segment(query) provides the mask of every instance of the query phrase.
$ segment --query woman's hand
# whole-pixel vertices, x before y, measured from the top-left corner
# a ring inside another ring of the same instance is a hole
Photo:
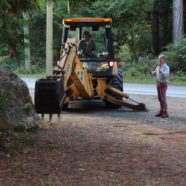
[[[147,68],[147,73],[148,71],[151,75],[152,72],[152,69],[149,65]]]

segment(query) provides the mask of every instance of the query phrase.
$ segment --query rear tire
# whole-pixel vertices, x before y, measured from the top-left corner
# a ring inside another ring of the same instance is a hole
[[[117,74],[112,76],[109,79],[108,77],[107,84],[109,86],[111,86],[121,91],[123,91],[123,73],[122,69],[118,68]],[[106,100],[104,100],[106,107],[111,108],[119,108],[122,106],[119,106]],[[122,100],[123,98],[123,97],[116,95],[113,93],[108,91],[107,94],[108,94],[117,99]]]

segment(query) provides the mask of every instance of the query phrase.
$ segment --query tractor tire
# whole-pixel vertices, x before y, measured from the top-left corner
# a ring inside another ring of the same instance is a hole
[[[107,83],[108,86],[111,86],[121,91],[123,91],[123,73],[122,69],[118,68],[118,72],[117,75],[113,75],[113,76],[108,78]],[[104,100],[106,107],[111,108],[119,108],[122,106],[119,106],[106,100]],[[119,100],[121,100],[124,98],[122,97],[121,97],[110,92],[107,92],[107,94],[108,94],[115,98]]]

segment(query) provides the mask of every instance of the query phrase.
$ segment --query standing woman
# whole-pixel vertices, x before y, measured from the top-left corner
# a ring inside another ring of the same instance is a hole
[[[159,64],[154,71],[153,71],[151,67],[148,67],[147,70],[149,73],[156,77],[157,85],[157,89],[158,99],[160,103],[160,111],[154,116],[159,117],[165,118],[168,117],[167,107],[166,90],[167,92],[168,82],[168,78],[170,74],[170,69],[168,65],[166,63],[166,56],[162,54],[160,54],[158,58],[159,60]]]

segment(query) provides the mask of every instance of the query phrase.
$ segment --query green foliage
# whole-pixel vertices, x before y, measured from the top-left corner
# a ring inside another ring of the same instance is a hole
[[[128,36],[125,42],[126,43],[128,44],[130,51],[131,57],[131,61],[133,61],[137,62],[139,56],[145,56],[149,53],[151,52],[152,39],[151,38],[150,25],[144,22],[142,22],[139,24],[134,23],[133,27],[128,34]]]
[[[38,125],[33,125],[35,126],[31,128],[26,131],[36,132],[44,129],[44,126],[41,124],[36,124]]]
[[[40,10],[33,10],[30,14],[30,34],[31,52],[32,58],[31,60],[33,65],[37,66],[39,68],[45,68],[46,48],[46,1],[44,0],[40,0]],[[54,32],[53,41],[53,55],[54,61],[58,60],[59,58],[59,53],[61,45],[62,25],[62,19],[69,16],[67,10],[67,6],[66,1],[55,1],[54,5],[53,16],[53,34]]]
[[[151,34],[151,30],[150,25],[144,22],[139,25],[137,25],[136,32],[135,42],[136,44],[136,51],[138,56],[142,55],[143,56],[147,56],[151,51],[152,41]]]
[[[132,60],[137,61],[138,55],[144,55],[150,51],[151,43],[150,27],[148,22],[149,18],[149,13],[147,13],[151,11],[153,1],[146,1],[140,0],[142,1],[136,0],[121,0],[113,1],[109,0],[106,2],[99,0],[94,2],[92,6],[94,10],[94,15],[105,16],[111,17],[113,20],[113,29],[114,37],[115,41],[117,41],[119,49],[123,44],[127,44],[129,47]]]
[[[15,47],[16,43],[21,42],[23,34],[22,31],[22,13],[38,7],[38,0],[14,0],[10,1],[6,0],[1,0],[0,3],[0,29],[1,33],[0,37],[0,41],[6,43],[8,46]]]
[[[133,78],[138,78],[140,79],[145,78],[143,77],[147,75],[147,69],[146,71],[147,65],[147,63],[145,62],[141,62],[134,64],[130,63],[129,62],[124,70],[125,71],[127,72],[125,73],[128,77]]]
[[[126,63],[127,62],[131,61],[130,49],[128,45],[124,44],[126,45],[122,45],[119,50],[118,55],[119,60]]]
[[[179,71],[173,74],[172,73],[169,79],[171,80],[169,82],[175,85],[186,86],[186,72]]]
[[[18,68],[19,65],[16,58],[14,57],[10,57],[12,58],[7,58],[6,60],[0,61],[0,68],[5,69],[12,70],[12,71]]]
[[[154,77],[148,73],[147,72],[147,66],[151,66],[154,70],[155,69],[159,62],[158,63],[158,58],[154,58],[153,56],[149,55],[143,61],[136,63],[131,63],[129,60],[126,64],[123,69],[124,73],[124,82],[135,83],[155,83],[155,77]],[[171,68],[171,73],[169,79],[169,84],[173,85],[184,86],[186,85],[186,72],[181,70],[179,72],[178,70],[173,72]],[[169,65],[169,61],[168,60],[168,63]],[[169,60],[169,58],[167,59]]]
[[[179,72],[179,73],[184,72],[186,72],[186,64],[185,66],[186,58],[186,38],[184,38],[181,42],[174,44],[169,44],[167,47],[167,51],[165,53],[167,57],[168,63],[170,66],[172,72],[180,71]]]
[[[157,1],[151,0],[148,1],[144,0],[109,0],[105,1],[99,0],[70,0],[70,5],[71,13],[68,15],[67,4],[67,0],[56,0],[54,3],[54,13],[53,17],[54,25],[53,49],[54,63],[59,57],[59,53],[61,45],[62,21],[63,18],[72,17],[82,17],[86,16],[95,17],[111,17],[113,20],[112,28],[114,41],[118,44],[115,47],[116,56],[120,58],[123,61],[137,62],[139,56],[147,56],[151,51],[152,46],[151,25],[151,15],[154,3]],[[18,63],[8,63],[2,68],[17,69],[21,73],[25,71],[23,61],[24,57],[23,36],[23,18],[22,13],[26,11],[29,16],[29,22],[31,53],[32,72],[42,72],[45,67],[46,47],[45,49],[46,41],[46,0],[0,0],[0,46],[1,44],[0,55],[7,55],[8,48],[11,47],[15,50]],[[170,35],[172,25],[171,22],[171,10],[172,0],[162,0],[157,4],[156,11],[158,11],[160,24],[160,36],[159,34],[161,50],[170,42],[171,34]],[[175,57],[174,54],[170,54],[170,56],[174,61]],[[175,68],[171,65],[173,69]]]
[[[0,3],[0,34],[0,56],[3,55],[8,55],[8,49],[11,48],[13,49],[16,55],[16,58],[13,58],[6,60],[6,64],[5,62],[0,62],[0,67],[8,69],[13,70],[17,69],[20,65],[20,63],[19,63],[24,56],[23,54],[24,50],[24,46],[23,41],[24,37],[23,30],[23,14],[24,12],[28,12],[36,8],[38,8],[38,4],[39,0],[1,0]]]

